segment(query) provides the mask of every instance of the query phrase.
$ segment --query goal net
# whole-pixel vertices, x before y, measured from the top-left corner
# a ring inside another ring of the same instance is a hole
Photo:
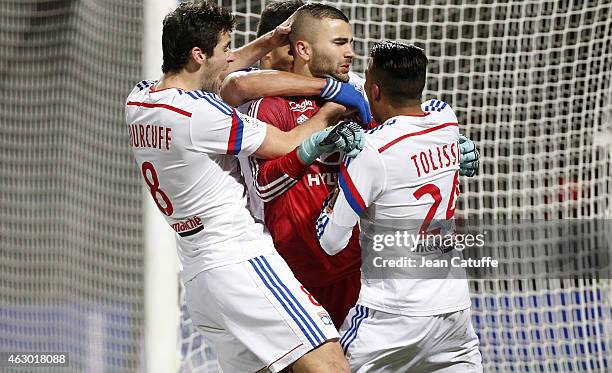
[[[141,367],[143,316],[143,264],[142,187],[126,138],[123,109],[125,96],[141,76],[142,22],[142,0],[1,0],[0,6],[0,352],[68,352],[68,365],[52,371],[85,372],[136,371]],[[2,361],[0,371],[15,371],[8,368]]]
[[[425,98],[438,98],[450,103],[458,114],[461,131],[477,143],[482,155],[481,169],[477,178],[461,180],[461,197],[457,215],[464,218],[488,220],[545,219],[553,222],[562,219],[605,219],[611,216],[610,195],[611,191],[610,144],[612,140],[612,2],[605,0],[581,1],[409,1],[388,0],[384,1],[325,1],[342,9],[352,22],[357,57],[352,66],[356,72],[363,73],[369,48],[380,39],[402,40],[423,47],[430,61]],[[612,289],[609,277],[595,281],[569,277],[526,279],[511,277],[506,278],[470,280],[473,322],[480,340],[485,372],[602,372],[612,370]],[[181,330],[182,372],[215,372],[214,351],[194,329],[183,306]],[[265,1],[218,1],[238,17],[238,25],[234,37],[235,46],[254,39],[258,16]],[[522,263],[522,258],[509,250],[516,241],[500,242],[499,258]]]
[[[68,352],[70,365],[61,371],[76,372],[142,371],[144,343],[144,261],[142,183],[127,145],[123,119],[124,97],[142,77],[143,0],[0,0],[0,131],[0,352]],[[457,215],[468,219],[610,219],[612,118],[612,0],[569,1],[408,1],[332,1],[352,19],[357,57],[352,68],[362,74],[369,48],[380,39],[402,40],[424,47],[430,60],[426,98],[439,98],[453,105],[459,117],[462,132],[477,142],[483,157],[479,176],[461,180],[462,195]],[[602,372],[612,370],[612,288],[609,277],[596,280],[565,278],[516,279],[471,279],[473,322],[480,339],[485,372]],[[216,372],[215,350],[195,331],[183,304],[181,308],[180,347],[182,372]],[[253,39],[263,1],[224,0],[219,2],[236,14],[239,22],[233,40],[237,46]],[[510,253],[515,243],[511,236],[501,247],[517,265],[525,264],[524,258]],[[597,245],[595,237],[584,245]]]

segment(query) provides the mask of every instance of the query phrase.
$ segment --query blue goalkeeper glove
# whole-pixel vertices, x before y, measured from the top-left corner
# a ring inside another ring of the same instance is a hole
[[[326,100],[334,102],[339,104],[357,109],[361,120],[363,124],[369,124],[372,118],[369,106],[362,93],[360,93],[352,84],[337,81],[331,78],[327,78],[327,82],[319,96]]]
[[[460,134],[459,136],[460,158],[460,165],[459,174],[463,176],[472,177],[478,172],[479,166],[480,154],[473,141],[472,141],[465,136]]]
[[[357,123],[350,121],[343,121],[337,125],[326,129],[326,130],[314,133],[308,139],[304,140],[298,149],[298,156],[304,163],[308,165],[312,163],[323,153],[329,153],[338,150],[344,151],[347,156],[354,157],[363,149],[365,141],[364,134],[361,128]]]

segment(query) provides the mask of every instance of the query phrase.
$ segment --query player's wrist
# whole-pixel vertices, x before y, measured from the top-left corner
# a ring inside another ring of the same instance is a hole
[[[296,153],[300,161],[305,165],[309,165],[313,163],[324,151],[319,145],[322,140],[324,139],[328,132],[329,131],[321,131],[313,134],[303,141],[298,148]]]

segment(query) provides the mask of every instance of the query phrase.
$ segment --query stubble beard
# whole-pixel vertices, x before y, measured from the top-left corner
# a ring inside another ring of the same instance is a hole
[[[349,77],[348,73],[344,74],[338,72],[339,66],[335,63],[329,59],[322,55],[315,53],[313,56],[310,68],[311,74],[316,77],[331,77],[339,81],[346,83],[349,81]]]

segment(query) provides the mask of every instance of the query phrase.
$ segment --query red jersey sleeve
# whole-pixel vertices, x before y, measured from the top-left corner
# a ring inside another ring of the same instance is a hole
[[[298,182],[304,175],[308,167],[299,161],[296,150],[295,150],[282,157],[274,160],[269,160],[255,159],[252,163],[253,167],[252,171],[256,191],[258,195],[264,202],[268,202],[282,194]],[[287,100],[276,97],[266,97],[253,102],[249,110],[250,115],[260,120],[276,127],[285,132],[292,130],[296,125],[290,112]]]
[[[278,97],[264,97],[253,102],[249,109],[248,115],[256,118],[276,127],[281,130],[287,132],[296,126],[292,121],[292,116],[286,99]]]

